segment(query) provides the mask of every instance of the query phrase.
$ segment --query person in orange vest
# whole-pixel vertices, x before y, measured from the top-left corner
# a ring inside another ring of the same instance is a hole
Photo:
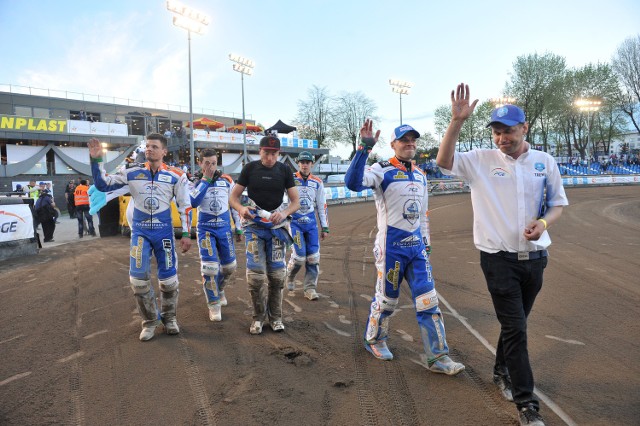
[[[74,197],[76,208],[76,215],[78,222],[78,232],[79,238],[83,238],[84,230],[84,223],[83,216],[87,220],[89,235],[96,237],[92,216],[89,211],[90,209],[87,181],[86,179],[81,179],[79,185],[75,188]]]

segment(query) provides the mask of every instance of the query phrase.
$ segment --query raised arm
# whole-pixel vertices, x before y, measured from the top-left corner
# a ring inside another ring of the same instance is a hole
[[[438,166],[448,170],[452,170],[455,150],[455,145],[459,137],[461,129],[464,123],[472,114],[479,99],[474,100],[472,104],[469,104],[470,95],[469,86],[462,83],[457,86],[456,90],[452,90],[451,94],[452,110],[452,118],[447,130],[440,144],[439,150],[437,155],[436,162]]]

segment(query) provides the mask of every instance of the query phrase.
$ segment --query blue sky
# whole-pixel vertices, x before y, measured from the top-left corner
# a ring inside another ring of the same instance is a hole
[[[386,140],[399,121],[398,95],[391,92],[388,79],[397,78],[415,83],[410,95],[403,97],[403,120],[421,131],[431,131],[433,109],[449,102],[449,92],[461,81],[471,84],[472,96],[484,99],[501,95],[515,59],[521,55],[549,51],[565,57],[570,68],[593,62],[608,62],[619,44],[626,38],[640,33],[640,2],[636,0],[611,0],[607,2],[591,0],[490,1],[421,1],[302,0],[184,0],[185,4],[208,14],[212,20],[205,35],[192,37],[193,106],[242,114],[240,75],[232,70],[229,53],[235,53],[256,61],[254,76],[245,78],[245,105],[248,116],[269,127],[279,119],[290,123],[296,115],[298,100],[307,98],[307,90],[313,85],[327,88],[331,94],[361,91],[378,105],[379,127]],[[0,0],[0,35],[3,47],[0,83],[112,96],[188,106],[187,31],[172,25],[172,16],[163,0],[95,1]],[[376,149],[383,155],[390,154],[386,143]]]

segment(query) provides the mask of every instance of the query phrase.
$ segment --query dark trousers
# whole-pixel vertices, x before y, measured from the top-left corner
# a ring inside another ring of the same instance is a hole
[[[93,222],[92,215],[89,213],[90,207],[89,205],[80,205],[76,207],[76,215],[78,222],[78,233],[81,238],[83,235],[84,230],[83,215],[87,222],[88,227],[88,231],[90,235],[95,235],[95,230]]]
[[[54,219],[52,219],[41,223],[44,237],[44,242],[48,242],[52,240],[53,238],[54,233],[56,225]]]
[[[530,364],[527,346],[527,318],[533,306],[536,297],[542,287],[543,279],[543,271],[547,264],[547,257],[531,260],[521,261],[505,258],[498,255],[481,252],[481,265],[493,303],[496,315],[501,325],[501,330],[496,350],[496,359],[494,369],[494,374],[510,376],[513,387],[513,393],[514,401],[519,408],[531,404],[539,409],[539,401],[533,396],[534,382],[533,375]]]

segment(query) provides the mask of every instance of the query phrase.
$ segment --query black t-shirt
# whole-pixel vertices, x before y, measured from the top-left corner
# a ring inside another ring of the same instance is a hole
[[[248,197],[255,202],[258,207],[268,211],[273,211],[282,204],[282,200],[285,190],[295,186],[293,175],[284,163],[278,162],[271,168],[264,167],[259,160],[248,163],[242,170],[236,183],[247,188]]]

